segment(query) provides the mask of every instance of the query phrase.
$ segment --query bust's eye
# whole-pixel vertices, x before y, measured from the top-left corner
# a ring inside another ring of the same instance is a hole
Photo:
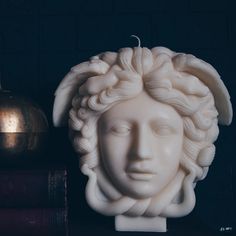
[[[171,127],[170,127],[167,125],[162,125],[158,126],[154,125],[152,128],[152,130],[155,135],[162,136],[166,136],[172,134],[172,130]]]
[[[131,131],[131,127],[130,127],[127,125],[115,125],[111,127],[111,130],[113,134],[123,136],[129,135],[129,134]]]

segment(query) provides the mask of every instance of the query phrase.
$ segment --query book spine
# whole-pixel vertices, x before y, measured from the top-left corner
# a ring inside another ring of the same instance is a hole
[[[0,171],[0,208],[13,208],[17,207],[22,208],[33,207],[37,208],[46,207],[53,207],[57,208],[64,207],[66,203],[67,181],[67,174],[66,170],[40,170],[28,171]]]
[[[23,235],[26,236],[64,236],[68,235],[68,220],[67,213],[66,209],[61,208],[49,208],[45,209],[0,209],[0,235],[9,236]]]

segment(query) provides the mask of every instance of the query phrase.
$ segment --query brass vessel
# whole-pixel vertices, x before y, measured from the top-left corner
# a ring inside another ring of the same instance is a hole
[[[17,95],[9,91],[0,89],[0,158],[9,157],[13,157],[21,155],[30,155],[38,152],[42,148],[45,143],[45,139],[47,135],[48,129],[48,122],[46,117],[43,111],[39,107],[39,106],[29,99],[19,95]]]

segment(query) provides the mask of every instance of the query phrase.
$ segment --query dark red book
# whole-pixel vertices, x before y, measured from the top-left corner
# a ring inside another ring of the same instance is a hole
[[[48,208],[64,208],[66,204],[67,182],[67,173],[65,169],[60,170],[14,170],[0,171],[0,208],[43,208],[41,207]]]
[[[66,209],[54,208],[48,208],[46,209],[42,208],[40,209],[0,209],[0,235],[5,236],[18,236],[16,235],[23,236],[68,236],[68,220],[67,213]]]

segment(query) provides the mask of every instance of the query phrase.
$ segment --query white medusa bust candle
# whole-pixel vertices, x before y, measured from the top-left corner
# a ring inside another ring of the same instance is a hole
[[[55,126],[63,125],[68,120],[71,140],[74,148],[79,154],[81,171],[89,177],[85,193],[88,204],[95,210],[101,214],[115,216],[115,222],[116,230],[127,231],[141,231],[166,232],[166,217],[180,217],[189,214],[195,206],[195,197],[194,188],[197,182],[204,179],[214,158],[215,152],[214,142],[219,134],[218,124],[229,125],[232,119],[232,109],[228,92],[216,70],[209,64],[191,55],[174,52],[164,47],[156,47],[152,49],[138,47],[134,48],[123,48],[117,52],[105,52],[93,57],[88,61],[73,67],[60,84],[56,92],[53,115]]]

